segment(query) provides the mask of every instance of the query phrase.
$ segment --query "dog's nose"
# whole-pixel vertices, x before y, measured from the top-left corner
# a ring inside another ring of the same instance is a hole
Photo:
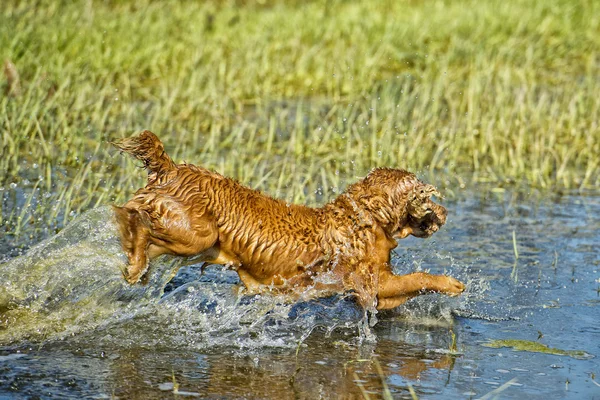
[[[444,207],[440,205],[436,205],[433,207],[440,224],[441,225],[445,224],[447,216],[447,209]]]

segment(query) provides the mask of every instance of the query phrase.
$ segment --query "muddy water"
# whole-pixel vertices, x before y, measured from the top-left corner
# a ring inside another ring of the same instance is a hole
[[[81,217],[59,235],[29,251],[25,256],[0,265],[0,398],[137,398],[141,399],[186,397],[219,398],[379,398],[389,393],[393,398],[411,398],[411,391],[421,398],[547,398],[600,399],[600,194],[566,195],[553,197],[482,191],[466,193],[462,200],[446,203],[451,212],[447,225],[430,240],[407,239],[395,250],[394,265],[398,273],[420,270],[453,274],[468,283],[468,291],[459,299],[433,295],[413,300],[397,310],[376,316],[378,322],[370,329],[364,324],[363,315],[351,298],[340,297],[292,304],[274,296],[245,297],[238,294],[236,275],[211,266],[202,277],[198,266],[185,267],[167,284],[178,261],[164,258],[155,265],[149,285],[132,289],[119,280],[123,263],[108,208],[95,209]]]

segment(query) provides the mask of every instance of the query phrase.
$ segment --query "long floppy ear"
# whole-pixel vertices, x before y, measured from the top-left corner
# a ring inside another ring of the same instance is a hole
[[[361,202],[369,209],[374,211],[383,208],[389,207],[390,203],[389,197],[386,193],[381,191],[378,191],[374,193],[365,194],[361,195],[360,198]]]
[[[388,224],[394,220],[393,212],[394,212],[391,198],[389,193],[379,188],[372,188],[368,191],[364,192],[358,196],[358,200],[370,213],[373,216],[381,223]]]
[[[440,194],[434,186],[428,184],[419,183],[412,190],[409,196],[409,213],[414,217],[419,219],[422,218],[433,211],[428,203],[431,196],[436,196],[441,198]]]

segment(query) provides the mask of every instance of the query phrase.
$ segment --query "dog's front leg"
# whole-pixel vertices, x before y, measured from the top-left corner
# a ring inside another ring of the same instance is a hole
[[[412,298],[422,294],[434,292],[441,293],[452,296],[456,296],[464,291],[465,285],[461,282],[451,277],[443,275],[434,275],[422,272],[418,272],[406,275],[395,275],[387,271],[380,273],[378,289],[378,309],[385,309],[397,307]]]

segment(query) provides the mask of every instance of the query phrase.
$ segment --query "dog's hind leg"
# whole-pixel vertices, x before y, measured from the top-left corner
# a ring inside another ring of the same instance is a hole
[[[185,257],[191,257],[198,256],[200,261],[210,261],[218,255],[219,251],[213,247],[217,244],[218,236],[218,229],[213,218],[205,213],[191,212],[179,203],[162,199],[152,206],[157,210],[142,215],[147,216],[144,221],[149,229],[149,238],[150,244],[148,253],[151,260],[160,254],[170,254]]]
[[[121,239],[122,247],[128,257],[129,263],[125,276],[126,280],[131,284],[136,284],[146,272],[148,268],[148,256],[147,251],[149,243],[149,234],[148,229],[142,222],[139,211],[123,207],[118,207],[114,206],[115,215],[121,235]]]

